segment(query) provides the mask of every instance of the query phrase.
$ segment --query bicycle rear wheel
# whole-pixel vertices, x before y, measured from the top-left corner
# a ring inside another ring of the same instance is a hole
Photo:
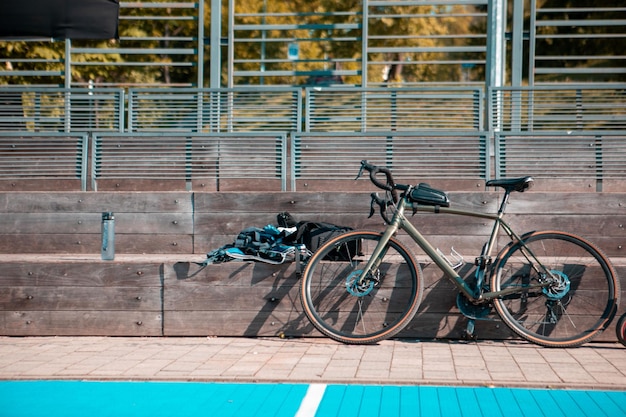
[[[587,342],[607,327],[615,315],[619,299],[619,282],[610,261],[600,250],[581,238],[564,232],[545,231],[528,233],[522,237],[523,245],[519,242],[511,245],[501,253],[496,261],[491,280],[492,291],[506,290],[513,287],[522,288],[545,281],[551,276],[555,278],[549,287],[529,289],[495,299],[494,305],[502,320],[516,333],[528,341],[550,347],[575,347]]]
[[[624,313],[620,318],[617,323],[616,329],[616,333],[618,340],[622,345],[626,346],[626,313]]]
[[[366,280],[359,286],[357,281],[371,254],[381,238],[381,234],[374,232],[355,231],[344,234],[332,239],[316,251],[306,265],[301,283],[301,301],[305,313],[313,325],[324,334],[333,339],[344,343],[361,344],[373,343],[393,336],[403,329],[414,316],[418,309],[423,291],[423,282],[421,270],[413,258],[400,242],[393,238],[389,242],[382,256],[382,261],[377,269],[368,275]]]

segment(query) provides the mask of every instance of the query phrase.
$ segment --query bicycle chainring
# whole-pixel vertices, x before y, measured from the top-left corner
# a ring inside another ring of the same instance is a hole
[[[489,315],[492,309],[491,304],[489,303],[473,303],[462,293],[458,293],[457,298],[457,306],[461,312],[464,316],[470,319],[483,319]]]

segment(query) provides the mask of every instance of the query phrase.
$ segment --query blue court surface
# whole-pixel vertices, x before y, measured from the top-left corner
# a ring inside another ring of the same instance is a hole
[[[53,381],[0,381],[0,417],[39,416],[46,417],[161,416],[239,416],[294,416],[298,417],[357,416],[437,416],[472,417],[491,416],[568,417],[583,416],[598,417],[602,416],[615,417],[626,416],[626,391],[577,390],[468,387],[296,384],[238,383]]]

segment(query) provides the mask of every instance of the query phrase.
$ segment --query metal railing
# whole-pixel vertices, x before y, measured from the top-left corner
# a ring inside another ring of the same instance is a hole
[[[301,130],[302,110],[301,88],[268,88],[206,89],[130,89],[129,94],[129,120],[128,131],[133,132],[158,131],[233,132],[258,131],[283,131],[288,132]]]
[[[70,145],[72,153],[61,164],[72,165],[70,178],[76,176],[96,190],[108,182],[183,181],[174,187],[188,189],[202,187],[224,190],[237,181],[241,187],[270,180],[281,190],[294,190],[306,182],[352,178],[354,159],[370,159],[393,166],[399,178],[440,179],[483,179],[530,174],[543,178],[626,179],[623,162],[626,158],[626,85],[602,86],[578,86],[490,88],[485,96],[480,88],[333,88],[191,89],[131,89],[127,97],[122,90],[104,89],[9,88],[0,90],[0,130],[6,131],[7,143],[22,150],[18,169],[12,170],[15,153],[8,148],[0,154],[4,179],[22,178],[32,166],[33,175],[56,177],[54,171],[45,174],[43,159],[53,157],[55,151],[68,153],[68,138],[92,136],[88,145]],[[88,146],[91,158],[89,167],[81,163]],[[46,137],[42,132],[58,132]]]
[[[623,47],[626,36],[626,8],[622,2],[602,2],[592,7],[588,5],[573,3],[564,7],[555,7],[555,3],[545,2],[542,6],[536,1],[530,1],[529,54],[529,84],[564,82],[584,82],[591,79],[598,81],[613,81],[624,80],[625,74]]]
[[[86,190],[87,179],[88,143],[88,134],[0,132],[0,180],[17,181],[30,181],[31,183],[28,188],[43,189],[47,187],[36,185],[46,181],[52,181],[70,183],[76,183],[76,188],[80,187],[80,190]],[[56,185],[51,188],[60,187]]]
[[[199,189],[225,190],[224,182],[233,179],[246,179],[252,182],[269,181],[277,184],[276,190],[287,191],[287,140],[285,134],[262,133],[229,133],[213,134],[209,133],[115,134],[94,134],[91,148],[92,158],[91,175],[92,189],[97,192],[100,182],[112,180],[114,184],[112,188],[117,188],[122,180],[132,182],[150,181],[155,182],[174,181],[179,183],[178,188],[194,189],[194,182]]]
[[[305,133],[294,135],[292,141],[291,189],[296,190],[298,180],[306,181],[317,180],[353,180],[360,160],[367,159],[385,165],[393,170],[395,178],[409,181],[452,178],[467,180],[490,179],[490,146],[487,132],[463,132],[419,131],[421,132],[337,133]]]
[[[497,132],[495,136],[495,150],[496,172],[498,177],[513,177],[523,175],[532,175],[538,178],[582,179],[590,180],[615,179],[626,179],[626,131],[581,131],[577,132],[549,131],[534,132]]]
[[[439,129],[477,131],[483,129],[483,88],[461,87],[438,88],[423,87],[419,88],[340,88],[306,89],[306,132],[358,131],[362,132],[375,131],[413,131]]]
[[[8,87],[0,89],[0,131],[61,132],[123,131],[125,123],[125,94],[123,89],[54,88],[20,87]]]
[[[554,131],[607,130],[626,130],[626,85],[608,86],[587,86],[560,85],[556,86],[512,87],[490,88],[488,94],[489,114],[489,124],[495,131],[540,131],[549,130]]]

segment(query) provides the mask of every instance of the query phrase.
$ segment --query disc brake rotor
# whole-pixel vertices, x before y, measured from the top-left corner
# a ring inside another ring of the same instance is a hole
[[[570,281],[566,274],[561,271],[552,270],[550,272],[555,279],[555,282],[550,285],[550,286],[543,288],[543,292],[549,299],[556,300],[560,300],[569,292],[570,288]]]
[[[358,297],[362,297],[369,294],[373,289],[376,282],[372,279],[364,279],[359,285],[359,279],[362,272],[363,271],[357,270],[351,273],[346,279],[346,288],[349,293],[354,296]]]

